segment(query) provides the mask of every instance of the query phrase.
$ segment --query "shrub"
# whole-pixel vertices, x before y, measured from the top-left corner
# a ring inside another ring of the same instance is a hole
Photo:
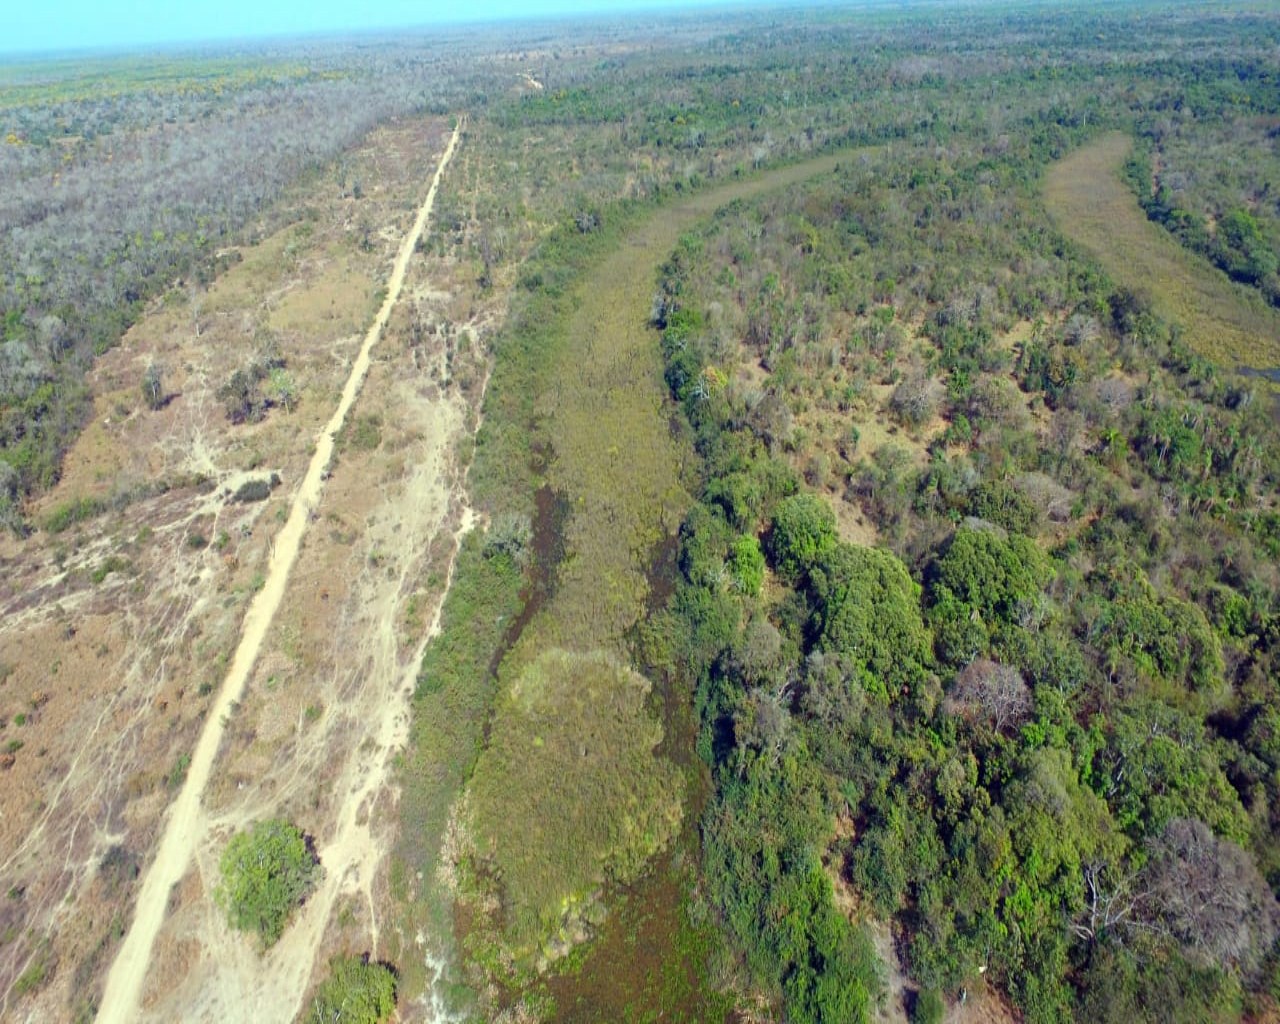
[[[266,500],[270,495],[272,487],[271,480],[258,478],[246,481],[234,493],[233,500],[242,503],[260,502]]]
[[[1013,533],[1032,533],[1037,523],[1039,512],[1035,504],[1007,481],[993,480],[979,485],[971,495],[968,510],[970,515],[996,524]]]
[[[237,369],[217,393],[217,398],[222,402],[229,420],[235,424],[260,421],[266,414],[268,404],[266,398],[262,395],[260,385],[261,376],[252,369]]]
[[[952,596],[980,613],[986,622],[1013,621],[1021,607],[1034,599],[1051,576],[1051,566],[1041,551],[1026,537],[1013,536],[1006,539],[991,531],[966,527],[959,530],[937,565],[932,588],[935,603],[943,603],[948,596]]]
[[[302,903],[322,876],[322,869],[302,832],[288,821],[272,819],[257,823],[249,831],[239,833],[229,842],[220,862],[221,882],[214,894],[216,901],[227,913],[230,924],[236,929],[257,932],[265,946],[271,946],[279,939],[294,908]]]
[[[732,546],[730,554],[730,569],[736,586],[742,593],[752,596],[759,595],[764,581],[765,562],[757,539],[751,535],[742,535]]]
[[[871,691],[896,692],[920,685],[927,678],[932,640],[921,618],[920,587],[912,580],[904,564],[889,551],[838,542],[811,570],[812,587],[819,609],[815,618],[822,649],[846,654],[859,669],[864,687]]]
[[[937,991],[932,989],[926,989],[919,992],[914,1001],[911,1018],[912,1024],[941,1024],[945,1015],[945,1003]]]
[[[912,427],[919,427],[930,419],[936,414],[939,402],[944,392],[943,386],[937,380],[920,375],[915,375],[898,384],[890,399],[890,407],[896,416],[905,424]]]
[[[106,512],[106,502],[97,497],[85,497],[70,501],[54,509],[47,518],[45,525],[47,531],[51,533],[60,533],[81,522]]]

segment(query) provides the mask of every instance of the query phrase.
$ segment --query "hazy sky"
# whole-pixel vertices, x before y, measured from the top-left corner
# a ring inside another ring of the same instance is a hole
[[[132,47],[163,43],[348,30],[373,29],[437,23],[658,8],[711,6],[716,0],[470,0],[237,0],[12,0],[0,21],[0,53],[58,50],[88,47]]]

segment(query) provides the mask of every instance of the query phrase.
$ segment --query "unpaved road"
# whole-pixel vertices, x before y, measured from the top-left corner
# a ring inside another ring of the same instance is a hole
[[[410,258],[430,216],[442,175],[455,151],[464,125],[459,121],[442,156],[426,196],[394,262],[385,299],[365,337],[333,415],[319,438],[305,477],[292,502],[287,521],[277,537],[264,584],[247,611],[235,655],[193,753],[186,780],[171,809],[156,856],[143,877],[134,918],[108,976],[98,1021],[130,1024],[139,1017],[140,1000],[158,933],[164,920],[171,890],[184,876],[209,825],[201,802],[231,713],[242,698],[251,670],[286,590],[286,584],[322,492],[335,441],[369,369],[371,355],[399,297]],[[351,864],[366,860],[353,831],[358,809],[375,784],[369,779],[352,793],[352,809],[343,808],[339,835],[346,838]],[[324,922],[322,918],[306,930],[308,941],[291,948],[296,965],[305,959],[305,968],[294,971],[304,986]],[[335,871],[330,873],[338,879],[346,872]]]

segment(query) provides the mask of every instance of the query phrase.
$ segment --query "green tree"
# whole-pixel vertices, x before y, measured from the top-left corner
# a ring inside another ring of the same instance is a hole
[[[921,615],[919,586],[911,579],[903,563],[889,551],[837,542],[810,569],[811,586],[819,604],[816,619],[822,648],[850,656],[862,671],[864,689],[892,694],[918,686],[929,674],[931,639]]]
[[[1048,560],[1029,538],[1019,536],[1003,537],[993,530],[962,528],[955,535],[949,547],[937,564],[931,587],[934,604],[941,604],[950,596],[978,613],[989,625],[1014,622],[1021,609],[1035,598],[1050,578],[1051,572]]]
[[[835,514],[825,501],[813,494],[798,494],[783,500],[779,505],[773,521],[772,542],[772,554],[778,570],[787,576],[795,577],[807,571],[831,550],[836,541]]]
[[[392,970],[382,963],[370,962],[368,957],[338,956],[330,960],[328,977],[321,984],[304,1012],[303,1021],[307,1024],[381,1024],[390,1018],[396,1007],[396,979]]]
[[[224,910],[235,929],[257,932],[265,946],[271,946],[280,938],[291,912],[303,902],[322,876],[323,871],[301,831],[283,819],[270,819],[255,824],[250,830],[236,834],[228,844],[220,863],[221,882],[214,893],[215,900]]]

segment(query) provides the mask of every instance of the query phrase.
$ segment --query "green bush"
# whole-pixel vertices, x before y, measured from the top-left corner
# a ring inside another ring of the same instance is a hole
[[[991,531],[962,528],[955,535],[949,547],[937,564],[932,587],[935,604],[941,604],[950,596],[976,610],[988,624],[1014,621],[1022,607],[1035,598],[1051,577],[1051,567],[1042,552],[1027,537],[1013,536],[1006,539]]]
[[[918,993],[914,1002],[911,1019],[913,1024],[941,1024],[945,1014],[945,1003],[937,990],[927,989]]]
[[[1009,482],[1000,480],[981,483],[971,495],[968,510],[970,515],[996,524],[1013,533],[1031,533],[1037,524],[1039,512],[1035,505]]]
[[[396,979],[392,970],[382,963],[370,962],[368,957],[338,956],[330,961],[328,978],[320,985],[301,1018],[307,1024],[380,1024],[390,1018],[396,1008]]]
[[[742,593],[752,596],[758,595],[763,587],[765,562],[757,539],[751,535],[743,535],[732,545],[730,556],[730,567],[736,586]]]
[[[240,486],[233,495],[233,500],[240,503],[248,503],[264,501],[271,495],[272,485],[270,479],[256,478],[247,481]]]
[[[312,891],[324,873],[300,829],[285,820],[273,819],[257,823],[249,831],[238,833],[229,843],[220,861],[221,883],[214,892],[215,900],[227,913],[230,924],[236,929],[257,932],[265,946],[271,946],[281,937],[290,914]]]
[[[60,533],[77,524],[105,512],[107,507],[106,502],[99,498],[91,497],[83,497],[68,502],[55,508],[49,515],[45,523],[46,530],[51,533]]]

